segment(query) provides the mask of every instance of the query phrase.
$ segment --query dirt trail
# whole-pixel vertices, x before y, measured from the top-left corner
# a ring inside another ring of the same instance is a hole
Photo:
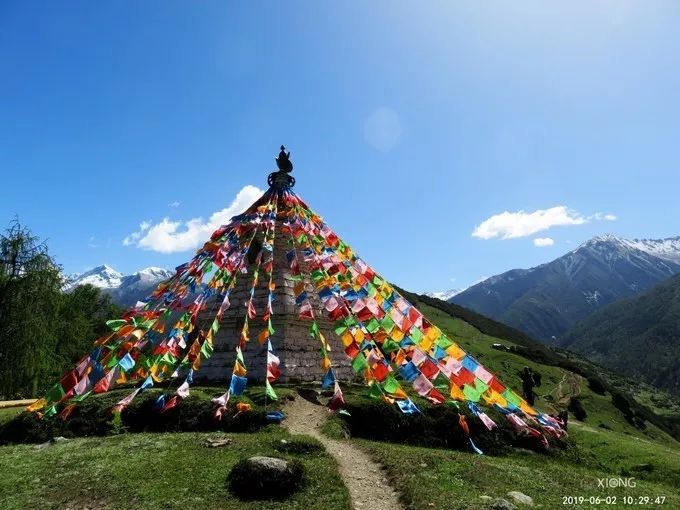
[[[338,463],[341,476],[350,493],[353,509],[358,510],[404,510],[403,505],[399,502],[397,493],[391,486],[380,465],[374,462],[369,456],[348,440],[337,440],[329,438],[320,433],[320,429],[327,417],[327,409],[323,406],[314,404],[297,395],[295,400],[287,403],[284,410],[287,416],[283,423],[292,434],[306,434],[319,440]]]

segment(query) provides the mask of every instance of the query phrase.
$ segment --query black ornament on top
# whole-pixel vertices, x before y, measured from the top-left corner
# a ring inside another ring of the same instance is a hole
[[[293,170],[293,165],[290,159],[290,152],[285,152],[285,147],[281,145],[279,154],[275,161],[279,170],[268,175],[268,183],[270,187],[281,188],[289,188],[295,185],[295,179],[288,174]]]

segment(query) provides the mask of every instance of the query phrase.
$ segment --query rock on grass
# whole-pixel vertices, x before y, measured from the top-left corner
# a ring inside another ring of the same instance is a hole
[[[285,499],[301,488],[304,482],[304,466],[297,461],[292,461],[274,457],[255,456],[240,461],[233,467],[227,478],[227,485],[230,492],[241,500],[278,500]]]

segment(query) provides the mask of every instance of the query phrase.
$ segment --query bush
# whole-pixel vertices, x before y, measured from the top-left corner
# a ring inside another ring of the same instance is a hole
[[[589,388],[595,393],[601,395],[606,395],[606,388],[604,382],[599,378],[594,376],[587,379]]]
[[[279,500],[287,498],[303,486],[305,478],[304,466],[297,460],[287,461],[288,467],[283,470],[274,470],[259,463],[254,462],[250,459],[241,459],[232,469],[227,478],[227,487],[232,494],[243,500]]]
[[[581,401],[578,397],[571,397],[567,408],[574,416],[577,420],[581,421],[585,420],[587,416],[587,412],[585,410]]]
[[[540,442],[533,438],[517,434],[504,417],[492,408],[484,410],[497,425],[491,432],[463,405],[458,408],[452,405],[431,405],[425,402],[418,402],[421,413],[406,416],[393,406],[387,404],[382,401],[369,398],[352,396],[348,398],[345,408],[349,415],[341,415],[351,436],[375,440],[424,446],[470,451],[469,438],[486,454],[496,455],[506,453],[512,445],[533,450],[544,451],[544,447]],[[462,413],[471,433],[468,437],[459,423],[459,417]]]
[[[79,405],[69,419],[65,421],[56,416],[48,419],[41,419],[32,413],[22,413],[0,427],[0,444],[15,443],[41,443],[57,436],[73,437],[78,436],[101,436],[114,434],[126,431],[135,432],[179,432],[202,431],[254,432],[268,425],[265,411],[257,407],[246,413],[237,413],[232,405],[218,422],[214,416],[215,408],[209,397],[202,395],[192,395],[181,401],[176,407],[165,412],[160,412],[154,405],[156,400],[163,392],[153,390],[137,398],[119,415],[113,414],[110,409],[127,392],[123,390],[94,396]]]
[[[56,424],[51,421],[49,422],[39,419],[34,413],[23,412],[1,426],[0,427],[0,444],[25,443],[42,443],[47,441],[56,435],[53,430]]]

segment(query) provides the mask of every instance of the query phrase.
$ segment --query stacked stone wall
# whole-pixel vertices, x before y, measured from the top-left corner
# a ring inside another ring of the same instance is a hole
[[[280,358],[281,382],[319,381],[324,375],[321,365],[320,342],[310,336],[311,321],[299,318],[295,303],[294,284],[286,257],[289,236],[283,234],[277,220],[275,236],[273,273],[276,286],[274,293],[272,321],[275,332],[271,339],[275,355]],[[198,379],[213,381],[225,381],[230,378],[235,359],[235,348],[238,343],[247,311],[246,304],[250,296],[254,265],[250,265],[247,273],[238,274],[235,285],[230,294],[230,307],[225,312],[218,332],[213,341],[214,349],[213,355],[203,362],[200,370],[196,375]],[[243,353],[250,380],[264,381],[266,370],[266,344],[261,346],[256,336],[267,326],[261,319],[266,306],[268,294],[266,276],[261,267],[260,277],[253,302],[258,315],[255,319],[249,321],[250,341]],[[319,328],[331,346],[330,356],[337,378],[348,381],[354,375],[340,339],[333,331],[332,323],[327,319],[312,282],[305,276],[305,285],[313,307]],[[199,318],[199,324],[207,329],[217,312],[221,302],[215,300],[209,302]],[[299,251],[298,256],[303,275],[308,275],[309,271]]]

